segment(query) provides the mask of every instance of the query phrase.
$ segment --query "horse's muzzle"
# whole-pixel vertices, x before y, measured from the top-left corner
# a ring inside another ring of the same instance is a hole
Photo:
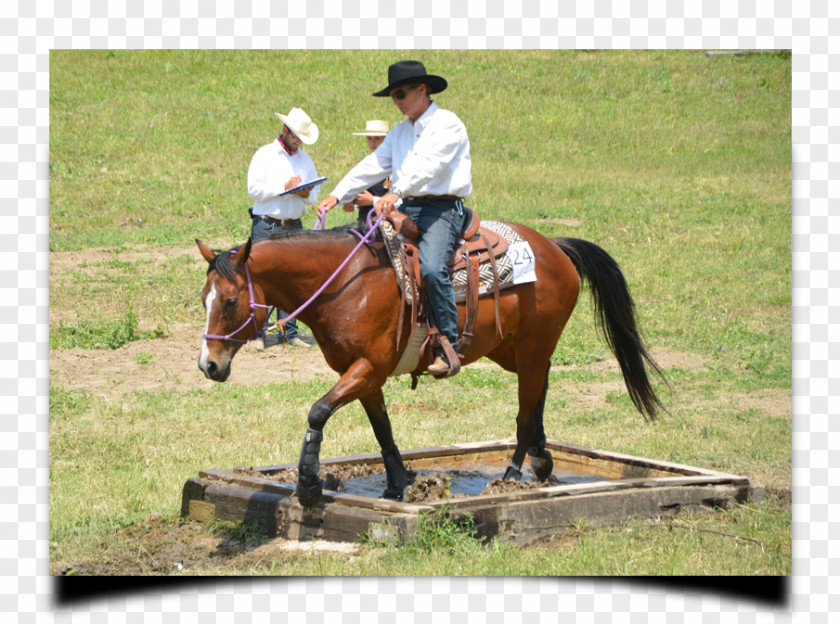
[[[229,362],[226,367],[219,367],[215,361],[211,360],[208,360],[204,362],[199,361],[199,367],[204,373],[207,378],[217,382],[225,382],[229,376],[231,371],[231,367]]]

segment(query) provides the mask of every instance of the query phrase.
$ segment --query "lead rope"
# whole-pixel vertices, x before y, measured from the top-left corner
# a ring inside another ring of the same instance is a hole
[[[368,232],[363,236],[354,231],[361,238],[356,246],[348,255],[342,263],[317,291],[305,302],[297,309],[291,313],[284,319],[279,320],[275,325],[280,325],[280,331],[285,334],[285,324],[290,320],[296,318],[298,314],[307,308],[326,288],[344,268],[356,252],[365,244],[375,237],[375,230],[383,218],[383,214],[380,213],[375,222],[371,222],[371,214],[375,211],[370,211],[367,216]],[[326,214],[325,212],[316,223],[315,229],[325,229]]]

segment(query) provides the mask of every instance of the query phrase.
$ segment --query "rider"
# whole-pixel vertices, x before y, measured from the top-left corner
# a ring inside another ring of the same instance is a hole
[[[457,311],[447,262],[462,229],[464,217],[462,201],[472,191],[470,145],[465,125],[454,113],[440,108],[429,96],[447,89],[447,81],[439,76],[428,74],[422,62],[407,60],[392,64],[388,71],[388,86],[372,95],[390,98],[406,119],[395,126],[378,149],[366,157],[347,174],[318,208],[319,217],[338,204],[352,201],[360,192],[386,176],[390,176],[392,187],[375,205],[376,214],[388,214],[401,198],[399,210],[415,221],[420,232],[419,249],[421,276],[427,292],[432,315],[442,338],[448,339],[456,353],[458,346]],[[442,348],[437,347],[435,360],[427,370],[436,376],[451,373],[450,364]]]
[[[344,204],[343,209],[349,213],[358,208],[357,228],[362,231],[367,227],[367,217],[377,200],[385,195],[390,187],[390,180],[385,178],[360,193],[352,203]],[[389,130],[389,125],[387,121],[379,120],[368,120],[365,125],[365,132],[354,132],[353,136],[365,136],[369,152],[374,152],[382,143]]]

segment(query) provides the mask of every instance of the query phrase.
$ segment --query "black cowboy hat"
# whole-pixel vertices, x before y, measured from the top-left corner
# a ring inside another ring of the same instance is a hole
[[[443,78],[439,76],[427,74],[424,65],[418,61],[405,60],[407,61],[400,61],[391,65],[388,70],[388,77],[389,85],[383,90],[371,94],[377,97],[386,97],[390,95],[390,91],[403,85],[425,83],[428,88],[428,93],[432,94],[441,92],[447,88],[447,81]]]

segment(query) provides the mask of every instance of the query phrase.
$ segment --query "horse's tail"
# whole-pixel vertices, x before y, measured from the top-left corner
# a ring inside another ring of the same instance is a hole
[[[623,275],[617,263],[608,253],[595,244],[585,240],[570,238],[558,238],[553,240],[571,260],[581,278],[588,281],[592,292],[594,312],[605,339],[620,365],[631,400],[637,409],[647,418],[656,420],[658,410],[667,411],[652,387],[645,368],[645,362],[667,384],[667,380],[662,371],[647,351],[639,334],[636,324],[634,303]]]

